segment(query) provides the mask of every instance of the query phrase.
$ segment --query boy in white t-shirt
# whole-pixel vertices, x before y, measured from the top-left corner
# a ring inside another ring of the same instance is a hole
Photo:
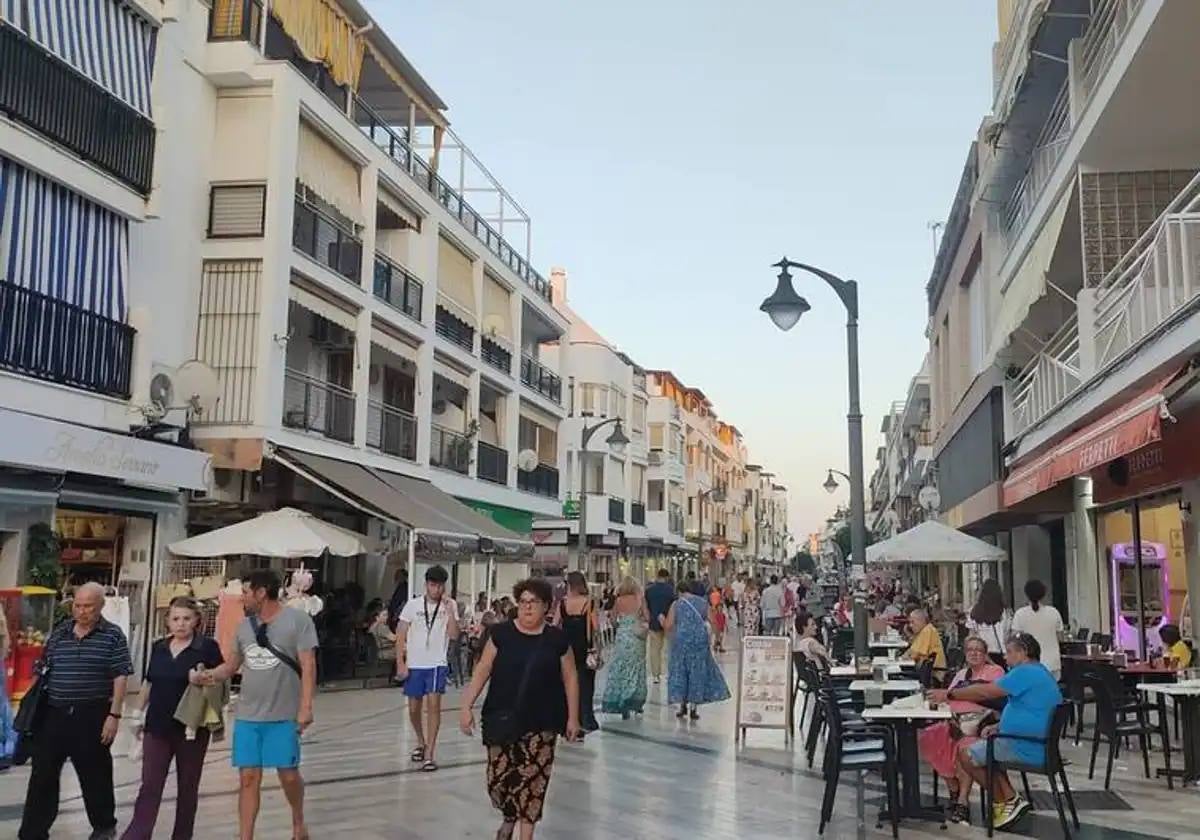
[[[448,670],[447,652],[449,640],[458,636],[459,630],[456,602],[446,593],[447,572],[442,566],[434,566],[426,571],[423,597],[410,599],[399,615],[396,640],[397,678],[404,681],[404,692],[408,699],[409,716],[418,740],[418,746],[411,754],[412,761],[422,763],[422,771],[431,772],[439,769],[433,758],[440,726],[441,701],[446,689]],[[428,718],[423,720],[423,711],[428,705]]]

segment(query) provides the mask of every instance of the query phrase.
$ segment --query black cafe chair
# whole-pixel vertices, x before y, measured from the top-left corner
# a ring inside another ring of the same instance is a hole
[[[1131,700],[1125,692],[1118,673],[1113,667],[1111,675],[1101,668],[1084,676],[1083,684],[1092,690],[1096,698],[1096,720],[1089,769],[1089,780],[1094,777],[1096,759],[1102,738],[1109,746],[1104,788],[1109,790],[1114,760],[1122,740],[1136,736],[1140,745],[1146,778],[1151,779],[1149,752],[1151,736],[1157,734],[1161,737],[1169,789],[1173,789],[1173,779],[1170,773],[1170,741],[1166,722],[1160,711],[1157,724],[1150,724],[1149,711],[1159,712],[1159,708]],[[1113,688],[1120,688],[1121,694],[1116,693]]]
[[[1077,630],[1075,637],[1076,640],[1085,642],[1089,639],[1090,632],[1089,628],[1082,627]]]
[[[1032,797],[1027,774],[1042,775],[1048,780],[1058,813],[1064,838],[1072,838],[1063,805],[1063,798],[1067,802],[1075,829],[1080,828],[1077,812],[1065,771],[1065,765],[1060,750],[1060,744],[1072,710],[1070,703],[1062,703],[1055,708],[1046,739],[1026,736],[994,734],[987,739],[986,761],[986,782],[982,794],[983,818],[988,837],[993,837],[993,778],[997,770],[1019,773],[1026,798],[1032,805]],[[1045,759],[1041,764],[1001,763],[995,759],[995,742],[999,739],[1030,742],[1044,746]]]
[[[1112,635],[1096,632],[1091,634],[1090,639],[1091,644],[1099,645],[1102,649],[1106,650],[1112,648],[1113,639]]]
[[[886,727],[863,725],[851,728],[844,726],[836,700],[830,693],[822,692],[822,700],[829,729],[822,768],[825,784],[818,835],[822,835],[831,818],[841,774],[848,771],[855,772],[861,785],[863,772],[877,771],[885,782],[887,805],[891,823],[893,838],[898,838],[898,825],[900,804],[897,763],[892,732]]]
[[[1084,725],[1084,716],[1087,705],[1095,705],[1096,699],[1095,692],[1082,681],[1088,672],[1086,663],[1065,657],[1062,661],[1062,681],[1065,688],[1065,695],[1071,704],[1075,725],[1074,744],[1079,745]]]

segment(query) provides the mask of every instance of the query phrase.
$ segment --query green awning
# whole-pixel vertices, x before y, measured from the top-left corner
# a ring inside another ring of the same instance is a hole
[[[458,497],[460,501],[492,519],[504,528],[522,535],[529,535],[532,531],[532,524],[535,517],[534,512],[489,503],[462,497]]]

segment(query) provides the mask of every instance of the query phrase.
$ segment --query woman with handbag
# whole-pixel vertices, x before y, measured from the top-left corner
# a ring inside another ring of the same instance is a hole
[[[709,609],[702,583],[695,584],[697,592],[692,590],[692,585],[685,581],[679,584],[679,596],[661,622],[671,637],[668,683],[668,703],[680,705],[677,718],[689,717],[694,721],[699,719],[698,705],[729,699],[730,695],[728,687],[710,649]]]
[[[490,682],[482,713],[482,737],[487,750],[487,786],[492,803],[504,816],[496,836],[497,840],[508,840],[518,829],[521,840],[530,840],[541,817],[552,770],[557,736],[564,733],[569,741],[579,738],[579,684],[575,658],[564,632],[545,621],[554,596],[550,585],[540,578],[521,581],[513,589],[519,613],[514,621],[495,624],[461,702],[460,727],[469,736],[475,723],[472,705]]]
[[[626,720],[633,713],[641,714],[647,697],[646,666],[646,655],[648,624],[641,588],[631,576],[622,579],[612,610],[616,627],[616,636],[613,654],[608,666],[607,678],[601,711],[612,714],[619,714]]]
[[[586,580],[582,573],[575,571],[568,573],[566,580],[569,591],[559,604],[558,624],[565,633],[575,657],[579,683],[580,718],[584,732],[592,732],[600,729],[594,711],[595,672],[603,665],[599,647],[598,620],[594,603],[590,597]]]
[[[948,817],[952,822],[968,822],[971,780],[957,765],[958,748],[977,740],[979,730],[992,712],[989,708],[966,701],[950,701],[949,706],[954,718],[922,728],[918,734],[919,755],[946,781],[949,796]],[[950,685],[950,689],[980,682],[992,682],[1004,676],[1005,670],[991,661],[987,642],[978,636],[969,636],[964,644],[966,666],[957,673]]]

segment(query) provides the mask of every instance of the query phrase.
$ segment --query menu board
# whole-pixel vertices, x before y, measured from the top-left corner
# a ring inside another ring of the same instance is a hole
[[[791,645],[788,636],[745,636],[741,643],[737,692],[738,705],[737,728],[783,728],[790,734],[791,724]]]

